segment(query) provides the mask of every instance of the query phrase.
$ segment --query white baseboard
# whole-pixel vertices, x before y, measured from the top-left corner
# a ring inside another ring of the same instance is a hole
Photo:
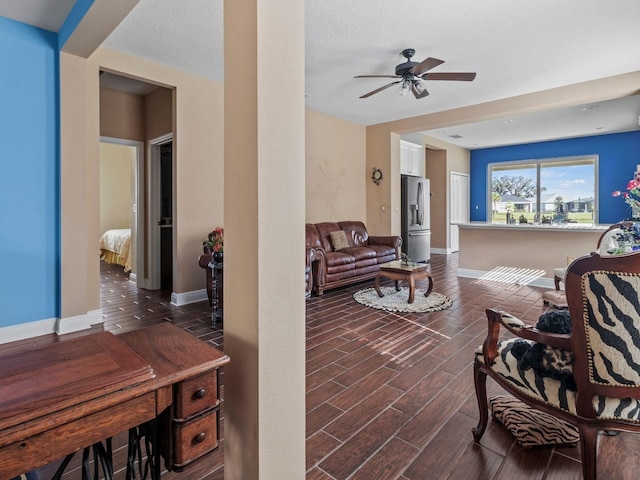
[[[62,319],[56,318],[52,318],[5,327],[0,328],[0,344],[51,334],[56,334],[60,335],[77,331],[87,329],[94,325],[103,323],[101,310],[94,310],[86,314]]]
[[[171,297],[171,304],[176,306],[180,306],[201,301],[208,300],[207,292],[205,288],[200,290],[192,291],[191,292],[179,293],[172,292]]]
[[[431,248],[430,251],[433,254],[445,254],[447,255],[452,253],[451,250],[452,249],[446,248],[447,249],[439,248]]]
[[[552,278],[535,276],[536,275],[524,269],[505,267],[500,267],[500,269],[489,271],[476,270],[459,268],[457,272],[457,276],[487,281],[493,281],[509,283],[555,289],[555,285]]]
[[[74,332],[90,328],[94,325],[103,323],[102,313],[100,309],[91,311],[86,314],[73,317],[68,317],[60,319],[57,323],[56,332],[60,335]]]
[[[43,335],[56,333],[57,318],[52,318],[5,327],[0,328],[0,344],[16,341]]]

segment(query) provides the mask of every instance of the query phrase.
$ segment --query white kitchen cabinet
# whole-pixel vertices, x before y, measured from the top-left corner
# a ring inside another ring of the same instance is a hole
[[[421,145],[415,144],[401,140],[400,143],[400,169],[402,174],[424,177],[425,173],[425,162],[424,149]]]

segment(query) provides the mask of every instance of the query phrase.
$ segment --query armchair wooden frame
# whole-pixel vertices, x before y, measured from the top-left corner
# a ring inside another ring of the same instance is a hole
[[[604,324],[615,334],[629,332],[640,333],[640,253],[601,257],[597,252],[576,260],[569,266],[566,277],[566,292],[572,326],[571,334],[558,334],[543,332],[530,325],[521,325],[510,314],[490,308],[486,310],[488,321],[488,333],[483,345],[481,355],[477,355],[474,365],[474,381],[479,410],[479,423],[473,430],[474,441],[480,442],[488,422],[488,409],[486,377],[490,377],[509,393],[531,407],[550,414],[575,426],[580,433],[583,479],[593,480],[597,478],[597,452],[598,432],[602,430],[640,432],[640,414],[636,413],[613,414],[609,405],[624,405],[616,399],[629,399],[633,407],[640,405],[640,366],[606,362],[616,355],[599,344],[595,329]],[[578,391],[567,396],[570,409],[565,409],[518,386],[494,367],[503,360],[499,355],[501,326],[515,337],[530,340],[573,352],[573,375]],[[640,359],[640,334],[632,341],[623,344],[623,350],[628,349],[625,353]],[[612,381],[601,374],[603,368],[619,374],[620,370],[630,374],[619,380]],[[595,406],[605,408],[598,413]],[[608,285],[609,289],[594,288]]]

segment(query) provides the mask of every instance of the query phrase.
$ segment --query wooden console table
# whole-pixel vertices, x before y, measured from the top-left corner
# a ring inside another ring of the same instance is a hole
[[[186,468],[194,461],[218,447],[219,397],[218,381],[219,369],[230,361],[224,353],[201,341],[169,322],[118,335],[105,332],[65,340],[39,348],[0,356],[0,479],[7,479],[42,466],[125,431],[154,420],[157,432],[155,449],[158,457],[162,456],[168,469],[180,471]],[[159,478],[159,467],[156,461],[156,472],[152,472],[152,478]]]

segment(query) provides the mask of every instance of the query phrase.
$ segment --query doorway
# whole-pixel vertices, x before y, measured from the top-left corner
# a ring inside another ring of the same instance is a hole
[[[125,273],[129,273],[129,279],[140,286],[144,279],[144,266],[141,259],[144,246],[139,241],[144,238],[144,231],[138,215],[139,195],[139,170],[143,162],[143,143],[139,142],[107,137],[100,137],[100,234],[112,229],[130,229],[130,259],[125,267]]]
[[[153,139],[149,141],[148,188],[148,200],[149,211],[148,220],[148,271],[149,289],[172,289],[173,279],[173,238],[175,221],[173,203],[173,180],[174,176],[173,161],[173,135],[169,134]]]
[[[161,227],[160,244],[160,289],[172,289],[172,284],[173,272],[172,266],[173,262],[172,247],[173,216],[172,185],[173,181],[172,166],[172,142],[160,145],[160,204],[161,214],[160,223]]]
[[[136,145],[137,159],[133,174],[134,198],[131,207],[132,250],[135,254],[133,273],[128,279],[136,282],[137,287],[148,289],[172,289],[175,270],[173,258],[175,216],[174,212],[173,158],[172,132],[173,120],[173,89],[112,72],[100,71],[100,124],[101,140],[107,137],[109,142]]]

